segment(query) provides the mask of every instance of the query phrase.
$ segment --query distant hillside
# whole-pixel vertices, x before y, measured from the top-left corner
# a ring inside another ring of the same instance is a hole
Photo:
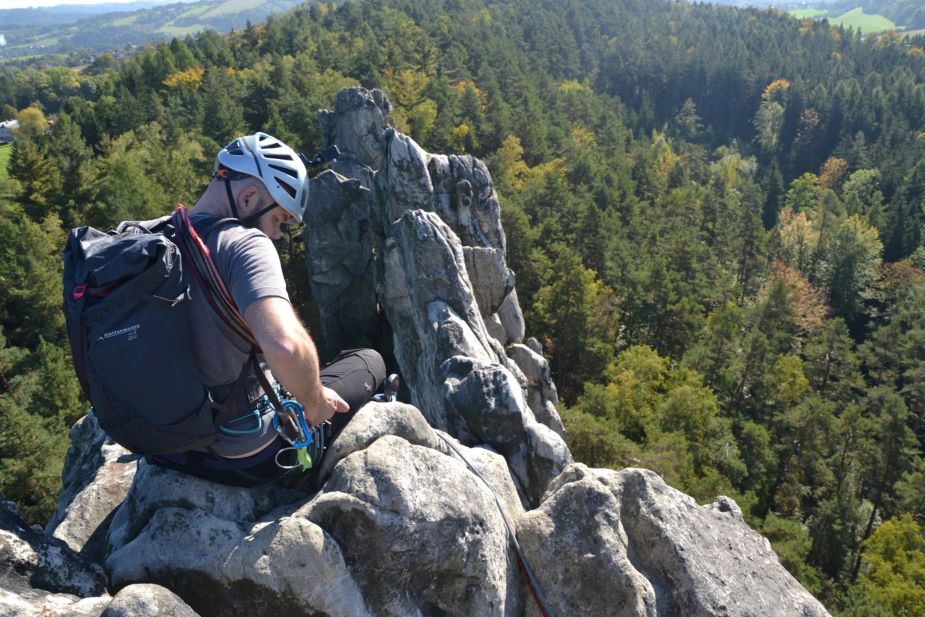
[[[895,23],[897,27],[907,30],[915,30],[925,28],[925,4],[919,0],[840,0],[828,7],[832,16],[836,16],[856,8],[862,8],[865,13],[873,15],[882,15]]]
[[[7,32],[14,26],[37,26],[70,24],[89,17],[109,13],[133,11],[158,7],[179,2],[190,2],[196,0],[140,0],[136,2],[115,3],[111,2],[95,4],[67,5],[10,9],[0,9],[0,30]]]
[[[56,53],[85,52],[89,53],[110,50],[129,45],[142,45],[153,40],[161,40],[193,33],[211,28],[221,32],[243,27],[249,22],[258,23],[271,14],[292,8],[304,0],[224,0],[176,1],[170,4],[151,0],[128,4],[104,4],[80,6],[0,10],[0,32],[6,40],[6,45],[0,48],[0,58],[9,58]]]
[[[831,24],[854,28],[866,33],[893,29],[911,31],[925,28],[925,4],[919,0],[837,0],[833,2],[817,1],[808,3],[798,3],[784,4],[783,7],[796,17],[812,17],[818,19],[827,19]]]
[[[731,5],[741,7],[757,7],[761,8],[774,7],[788,12],[799,18],[808,17],[819,19],[827,19],[831,24],[858,29],[865,33],[895,29],[907,31],[925,29],[925,3],[920,0],[830,0],[788,1],[782,2],[775,0],[707,0],[713,4]]]

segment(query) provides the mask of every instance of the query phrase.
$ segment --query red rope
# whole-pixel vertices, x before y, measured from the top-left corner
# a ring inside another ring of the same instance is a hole
[[[236,305],[217,269],[206,244],[198,234],[190,221],[185,206],[179,205],[172,218],[176,232],[176,240],[181,246],[181,252],[185,261],[190,265],[196,279],[210,304],[225,324],[247,342],[259,349],[257,342]]]

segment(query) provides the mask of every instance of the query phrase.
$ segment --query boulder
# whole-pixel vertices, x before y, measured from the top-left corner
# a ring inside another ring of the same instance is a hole
[[[323,338],[330,352],[360,347],[379,347],[382,336],[372,268],[374,239],[371,226],[372,213],[369,201],[369,190],[363,187],[359,180],[345,178],[329,170],[313,178],[305,217],[306,229],[304,237],[308,267],[310,289],[319,309]]]
[[[110,601],[106,591],[107,580],[102,568],[82,557],[60,540],[45,536],[38,530],[32,528],[22,519],[13,503],[0,499],[0,614],[23,616],[98,616]]]
[[[387,126],[390,104],[380,92],[351,87],[338,93],[334,110],[319,112],[326,146],[336,142],[347,154],[313,181],[306,236],[310,280],[330,349],[377,343],[380,349],[391,347],[414,404],[434,427],[446,431],[470,445],[477,445],[471,427],[448,412],[440,366],[449,358],[461,355],[481,364],[495,363],[513,373],[534,415],[562,438],[565,432],[555,407],[557,400],[547,366],[532,356],[522,368],[506,354],[504,346],[524,341],[524,324],[514,285],[514,274],[505,263],[506,241],[500,219],[500,205],[486,165],[472,156],[429,154],[412,139]],[[379,336],[390,329],[391,346]],[[543,487],[533,487],[534,498],[543,493]],[[518,431],[526,436],[526,423]],[[534,372],[525,376],[524,367]]]
[[[523,607],[522,593],[507,530],[490,492],[469,470],[465,464],[436,451],[412,444],[391,435],[375,441],[370,447],[341,461],[320,495],[302,509],[308,518],[328,531],[344,550],[346,561],[359,582],[363,595],[380,616],[433,615],[457,616],[484,615],[522,615]],[[513,486],[507,486],[506,493],[514,495]]]
[[[698,506],[692,498],[666,485],[656,473],[644,469],[600,470],[577,464],[568,467],[551,485],[539,508],[521,516],[516,534],[555,614],[582,616],[654,617],[664,615],[721,615],[725,617],[821,617],[829,614],[781,565],[767,540],[749,528],[732,500],[720,497],[712,506]]]
[[[514,280],[513,273],[506,267],[504,253],[500,249],[464,246],[463,251],[467,271],[474,282],[473,290],[481,315],[486,316],[492,316],[496,314],[514,287]]]
[[[523,584],[500,503],[555,615],[827,615],[782,567],[765,539],[747,527],[733,501],[723,498],[703,508],[647,470],[593,470],[575,463],[556,473],[546,468],[562,455],[544,450],[559,437],[543,424],[530,422],[520,438],[497,442],[498,451],[488,447],[469,448],[446,433],[431,429],[418,409],[402,403],[371,403],[359,411],[330,449],[321,467],[330,476],[318,493],[278,485],[244,489],[214,484],[140,462],[131,490],[108,526],[105,563],[116,598],[110,600],[101,584],[83,589],[52,587],[57,593],[32,588],[31,581],[4,582],[0,608],[19,615],[43,615],[150,614],[176,606],[169,592],[147,588],[145,584],[161,584],[201,616],[235,613],[383,616],[402,615],[540,615]],[[529,414],[502,368],[471,365],[463,380],[450,382],[460,394],[456,400],[474,402],[467,415],[477,413],[479,397],[492,396],[500,411],[495,417],[483,410],[499,432],[510,431],[503,418],[517,427],[516,413]],[[554,475],[536,508],[525,513],[517,484],[541,485],[530,473]],[[71,559],[83,560],[60,540],[45,538],[14,517],[5,526],[54,543]],[[86,488],[100,489],[114,477],[94,473]],[[500,449],[519,454],[518,470]],[[159,614],[188,614],[182,604]],[[72,570],[57,580],[78,581]]]
[[[71,442],[65,461],[62,480],[63,488],[59,496],[56,510],[46,525],[45,532],[64,541],[73,550],[80,552],[110,515],[121,503],[128,492],[135,474],[137,456],[111,441],[100,428],[95,415],[90,413],[72,426],[70,434]],[[87,552],[92,553],[96,543]]]
[[[106,591],[107,579],[102,569],[97,565],[83,558],[59,539],[46,536],[31,527],[23,520],[12,502],[3,501],[0,510],[0,587],[10,590],[41,590],[55,594],[60,593],[84,598],[103,595]]]
[[[524,319],[517,295],[516,288],[513,288],[502,303],[497,313],[494,317],[501,326],[504,332],[505,336],[504,340],[499,339],[503,345],[523,342],[525,334],[525,324]],[[536,352],[541,354],[542,350]]]
[[[184,603],[180,597],[166,589],[157,585],[149,584],[137,584],[125,587],[115,596],[103,612],[101,617],[148,617],[156,615],[163,615],[173,617],[199,617],[197,613]]]
[[[558,395],[555,385],[552,381],[550,368],[547,360],[540,354],[532,350],[529,346],[515,343],[507,347],[507,354],[522,371],[526,383],[527,403],[537,420],[550,428],[564,439],[566,435],[564,425],[555,407],[558,402]]]
[[[381,300],[395,336],[395,354],[406,383],[415,385],[411,390],[411,402],[420,409],[434,427],[462,436],[465,428],[446,413],[440,365],[448,358],[459,355],[485,362],[500,362],[499,358],[489,343],[490,338],[482,320],[469,281],[461,246],[452,231],[439,217],[432,213],[417,210],[409,212],[393,225],[384,260],[384,279]]]
[[[360,410],[329,450],[321,468],[332,475],[315,497],[301,489],[270,486],[248,489],[218,485],[141,462],[131,491],[109,526],[106,566],[114,589],[140,583],[157,583],[173,591],[201,615],[253,612],[257,614],[289,613],[339,616],[431,614],[438,609],[447,615],[491,614],[522,615],[522,595],[506,528],[495,501],[495,492],[514,522],[524,510],[503,457],[485,448],[467,448],[450,437],[433,431],[416,408],[400,403],[371,403]],[[480,473],[475,475],[461,455]]]
[[[151,581],[172,590],[201,615],[244,614],[319,614],[342,617],[371,615],[342,557],[340,548],[321,528],[293,512],[307,495],[273,486],[245,489],[214,484],[142,462],[131,492],[111,525],[106,566],[114,588]]]
[[[447,407],[452,416],[466,422],[467,432],[476,443],[485,443],[504,455],[528,504],[535,506],[551,481],[573,460],[562,437],[536,421],[526,403],[521,389],[513,374],[503,366],[475,362],[466,356],[454,356],[441,366]]]
[[[80,599],[79,597],[67,594],[54,594],[31,588],[18,594],[0,587],[0,615],[12,617],[99,617],[110,602],[110,598],[106,596]]]
[[[361,408],[326,452],[321,462],[320,478],[327,479],[336,464],[352,453],[362,451],[383,435],[394,435],[402,438],[410,443],[438,450],[445,451],[444,445],[422,415],[415,407],[401,403],[381,404],[371,403]]]
[[[387,127],[387,115],[391,110],[391,104],[385,94],[379,90],[369,90],[358,88],[341,89],[336,95],[334,111],[322,110],[318,112],[318,119],[321,130],[323,148],[336,144],[345,155],[342,159],[376,171],[381,166],[383,149],[383,136]]]
[[[427,154],[425,158],[434,191],[434,201],[438,215],[452,228],[465,246],[490,248],[498,250],[503,257],[506,250],[506,240],[500,221],[500,203],[494,190],[488,169],[483,162],[469,155],[443,155]]]

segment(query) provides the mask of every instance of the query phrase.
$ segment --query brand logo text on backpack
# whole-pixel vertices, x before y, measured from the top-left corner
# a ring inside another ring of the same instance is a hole
[[[119,335],[128,334],[128,340],[133,340],[137,338],[140,327],[140,324],[135,324],[127,327],[105,333],[98,338],[98,340],[105,340]]]

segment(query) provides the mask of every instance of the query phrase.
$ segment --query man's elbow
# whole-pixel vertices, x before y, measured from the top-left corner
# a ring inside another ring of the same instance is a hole
[[[261,348],[265,357],[271,366],[276,362],[286,362],[296,359],[302,358],[309,353],[312,348],[311,341],[307,334],[300,332],[292,332],[276,337],[269,341],[261,342]]]

